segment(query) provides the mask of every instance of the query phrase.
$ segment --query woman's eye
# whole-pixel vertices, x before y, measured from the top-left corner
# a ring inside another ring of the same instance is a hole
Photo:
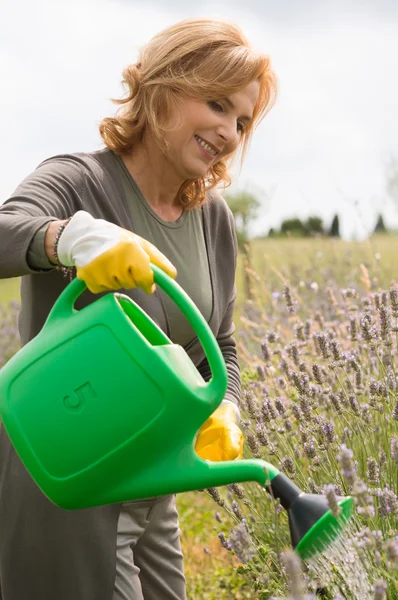
[[[211,101],[207,103],[209,104],[209,105],[214,111],[219,112],[224,112],[224,108],[219,102],[215,101]],[[242,134],[245,128],[245,127],[244,123],[238,121],[237,126],[237,130]]]
[[[216,110],[218,111],[222,111],[223,109],[223,108],[220,103],[219,105],[218,102],[209,102],[210,106]]]

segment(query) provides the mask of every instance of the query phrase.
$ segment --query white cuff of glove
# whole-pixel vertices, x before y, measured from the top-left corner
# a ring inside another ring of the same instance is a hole
[[[121,241],[121,229],[116,225],[102,219],[96,219],[85,211],[78,211],[72,218],[64,230],[59,239],[57,252],[60,263],[65,266],[71,266],[84,267],[105,252],[113,247]]]
[[[238,406],[233,402],[229,400],[225,399],[221,402],[220,406],[223,406],[229,404],[233,405],[235,410],[236,420],[236,424],[239,425],[240,419],[240,410]]]

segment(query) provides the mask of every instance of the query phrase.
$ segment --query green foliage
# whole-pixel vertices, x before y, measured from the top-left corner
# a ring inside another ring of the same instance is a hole
[[[280,235],[289,235],[295,237],[301,237],[320,236],[325,234],[322,218],[315,216],[311,216],[305,221],[303,221],[297,217],[286,219],[281,223],[280,231]],[[272,235],[275,235],[274,231]]]
[[[234,216],[235,220],[236,229],[239,249],[243,252],[245,252],[245,244],[247,244],[249,240],[249,234],[248,229],[251,222],[257,217],[260,203],[253,195],[247,192],[240,192],[235,194],[226,194],[225,198]]]
[[[252,279],[253,298],[241,306],[236,335],[244,377],[241,423],[246,439],[245,458],[261,457],[278,467],[305,492],[323,494],[327,484],[340,496],[353,495],[356,501],[352,523],[345,533],[343,547],[324,554],[321,562],[302,566],[309,579],[301,583],[314,593],[319,585],[323,588],[325,597],[398,599],[398,377],[398,287],[390,280],[395,277],[394,257],[396,240],[381,236],[362,243],[348,243],[337,240],[263,240],[253,244],[255,274]],[[238,524],[243,515],[249,525],[251,540],[257,548],[257,555],[245,563],[239,571],[252,586],[256,598],[301,597],[289,587],[281,561],[281,552],[288,554],[290,542],[286,516],[256,484],[243,484],[238,496],[230,487],[218,488],[227,512],[235,516]],[[386,596],[373,594],[379,580],[385,580]],[[349,449],[345,460],[343,444]],[[234,509],[233,499],[240,510]]]
[[[315,216],[310,216],[307,220],[304,225],[305,230],[307,235],[325,234],[323,223],[323,220],[319,217]]]
[[[338,238],[340,237],[340,233],[339,229],[340,227],[339,222],[339,218],[338,214],[335,214],[333,218],[329,232],[329,236],[334,238]]]
[[[292,218],[288,219],[285,219],[282,223],[279,231],[283,234],[290,234],[293,236],[301,237],[306,235],[306,232],[304,224],[299,218]]]
[[[379,214],[377,220],[374,231],[374,233],[379,234],[388,232],[387,231],[387,229],[384,223],[384,220],[382,214]]]

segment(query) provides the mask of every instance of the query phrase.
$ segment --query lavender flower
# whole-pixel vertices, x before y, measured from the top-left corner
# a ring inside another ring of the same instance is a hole
[[[294,477],[296,474],[296,469],[295,464],[293,460],[290,456],[285,456],[281,461],[280,466],[281,470],[287,473],[290,477]]]
[[[348,399],[350,405],[355,415],[358,416],[360,415],[360,412],[357,400],[355,395],[351,394]]]
[[[309,378],[307,375],[297,372],[293,372],[292,375],[292,380],[294,385],[299,392],[304,395],[308,394],[309,390]]]
[[[311,332],[312,323],[311,319],[306,319],[304,326],[304,334],[306,339],[309,339]]]
[[[342,472],[348,484],[353,484],[356,478],[356,472],[352,461],[353,457],[353,453],[351,449],[348,449],[343,443],[341,446],[341,451],[338,457],[342,467]]]
[[[224,500],[221,496],[217,488],[215,487],[210,487],[212,488],[207,488],[207,491],[212,498],[219,506],[223,507],[227,506]]]
[[[344,359],[344,355],[340,346],[336,340],[332,340],[330,343],[330,348],[332,352],[333,358],[337,363],[339,363]]]
[[[261,446],[267,446],[269,443],[267,432],[265,427],[262,423],[258,423],[256,426],[256,435],[259,442]]]
[[[258,377],[260,381],[264,381],[265,379],[265,370],[263,366],[261,365],[257,365],[256,369],[257,371]]]
[[[321,386],[324,382],[324,376],[321,367],[318,363],[314,363],[312,366],[312,371],[315,381]]]
[[[242,564],[251,560],[255,556],[257,552],[247,528],[246,523],[241,522],[230,531],[228,543],[230,549],[232,549]]]
[[[223,532],[218,533],[218,537],[223,548],[227,549],[225,550],[231,550],[228,539]]]
[[[367,473],[368,479],[371,484],[375,485],[379,483],[380,474],[378,464],[375,458],[371,457],[369,457],[367,461]]]
[[[378,579],[374,584],[374,600],[385,600],[386,596],[387,585],[384,580]]]
[[[378,488],[377,492],[377,496],[379,500],[379,513],[382,518],[390,516],[398,517],[398,500],[396,494],[387,486],[383,489]]]
[[[265,362],[269,362],[271,358],[271,354],[266,341],[264,340],[261,344],[261,346],[262,356]]]
[[[398,317],[398,287],[391,286],[390,291],[389,291],[393,317],[396,318]]]
[[[231,504],[232,508],[232,510],[238,519],[241,521],[244,519],[244,514],[241,509],[237,502],[234,499]]]
[[[331,355],[330,350],[328,336],[323,333],[319,333],[315,335],[319,346],[319,348],[324,359],[328,359]]]
[[[322,425],[322,429],[323,435],[325,440],[328,445],[332,444],[336,441],[336,437],[333,422],[329,421],[327,421]]]
[[[285,569],[291,595],[296,600],[305,600],[305,581],[303,576],[300,558],[298,556],[295,552],[288,550],[282,554],[282,560]]]
[[[391,456],[397,467],[398,465],[398,436],[392,436],[391,439]]]
[[[385,545],[385,549],[387,558],[390,563],[394,568],[398,568],[398,537],[395,537],[395,538],[387,541]]]
[[[261,453],[259,445],[257,440],[254,434],[249,430],[247,430],[246,436],[248,445],[252,453],[255,458],[261,458]]]
[[[291,290],[288,284],[286,283],[285,282],[282,294],[286,303],[287,308],[290,313],[294,313],[295,311],[295,302],[292,296]]]
[[[341,508],[338,504],[338,503],[335,491],[333,484],[329,484],[325,486],[324,490],[328,503],[328,504],[333,516],[337,518],[340,514],[342,509]]]
[[[367,314],[362,317],[360,321],[361,327],[361,331],[363,339],[372,345],[377,338],[377,332],[374,326],[373,326],[371,318],[369,314]]]
[[[306,340],[304,332],[304,324],[300,322],[301,323],[297,323],[294,327],[294,334],[296,338],[300,341],[304,341]]]
[[[350,337],[351,341],[356,341],[358,338],[357,321],[355,317],[351,316],[349,319],[349,327]]]
[[[249,414],[252,419],[257,420],[260,418],[259,408],[255,397],[253,392],[249,391],[246,396],[246,402],[247,410]]]
[[[316,450],[315,441],[313,437],[310,441],[304,443],[303,445],[304,453],[310,458],[314,458],[316,455]]]
[[[380,325],[380,333],[381,337],[386,345],[388,346],[392,345],[391,332],[391,316],[389,308],[385,305],[381,305],[379,309]]]
[[[342,411],[342,409],[339,397],[334,393],[330,393],[329,395],[329,399],[330,401],[337,413],[341,413]]]
[[[374,510],[372,498],[369,493],[368,489],[365,483],[361,480],[357,478],[354,482],[352,488],[352,493],[354,497],[355,501],[359,506],[357,509],[358,513],[369,516],[374,516]]]
[[[281,397],[276,397],[274,403],[275,401],[275,407],[277,411],[281,416],[285,415],[286,411],[284,404],[283,398]]]

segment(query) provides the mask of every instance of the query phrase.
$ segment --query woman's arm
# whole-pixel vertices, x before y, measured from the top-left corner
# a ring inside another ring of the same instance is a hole
[[[51,263],[55,261],[52,255],[55,237],[61,222],[83,208],[83,200],[85,181],[85,173],[81,166],[70,160],[55,159],[47,161],[41,165],[22,182],[9,199],[0,206],[0,278],[6,278],[24,275],[40,270],[40,265],[29,264],[28,257],[30,247],[40,229],[48,225],[44,240],[45,252]]]

